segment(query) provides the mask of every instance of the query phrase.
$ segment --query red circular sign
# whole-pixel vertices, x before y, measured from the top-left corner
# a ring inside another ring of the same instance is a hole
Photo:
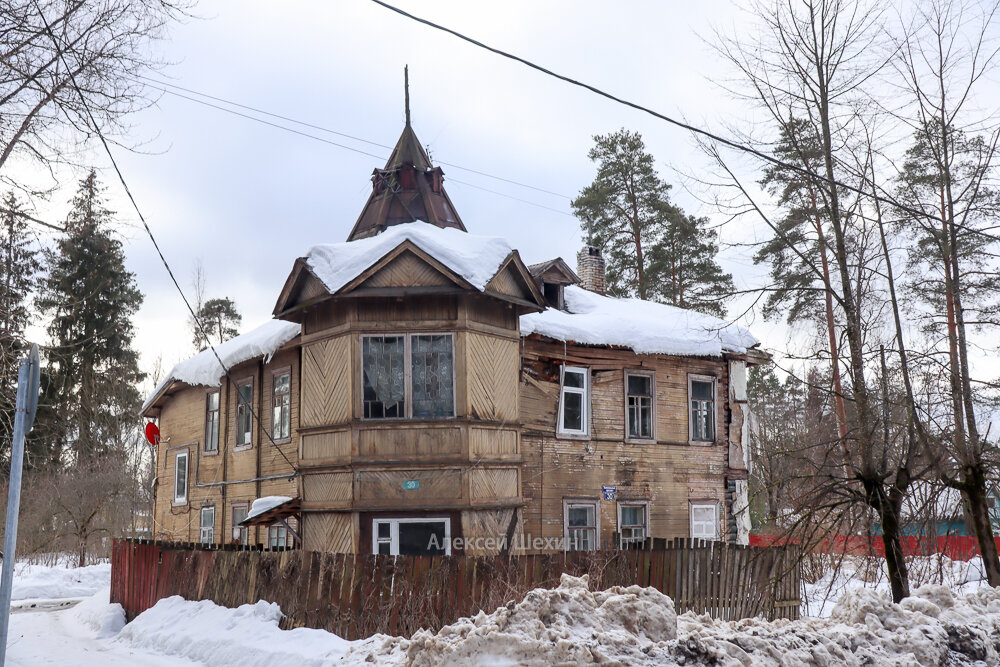
[[[155,446],[159,444],[160,440],[160,433],[156,424],[152,422],[148,422],[145,428],[145,437],[151,444]]]

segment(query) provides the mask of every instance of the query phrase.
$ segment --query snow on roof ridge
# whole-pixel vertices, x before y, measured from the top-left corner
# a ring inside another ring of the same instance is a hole
[[[298,335],[302,327],[297,323],[272,319],[253,329],[215,346],[215,350],[227,368],[257,357],[264,357],[267,362],[278,349]],[[210,348],[176,364],[160,383],[142,406],[141,413],[145,411],[166,387],[173,381],[180,381],[192,385],[217,386],[225,372]]]
[[[436,259],[481,291],[496,274],[502,263],[514,249],[501,237],[471,235],[455,228],[442,228],[420,221],[393,225],[376,236],[346,242],[315,245],[307,252],[306,261],[310,269],[332,295],[406,240],[413,242],[416,246]]]
[[[542,312],[522,315],[520,319],[521,336],[537,334],[558,340],[583,344],[629,347],[638,354],[664,354],[680,356],[721,356],[726,352],[741,354],[760,343],[746,328],[716,317],[669,305],[632,298],[622,299],[601,295],[576,286],[567,286],[564,293],[568,313],[551,308]]]

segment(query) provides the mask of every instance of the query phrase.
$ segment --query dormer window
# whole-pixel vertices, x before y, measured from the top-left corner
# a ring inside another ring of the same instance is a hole
[[[564,295],[564,285],[552,283],[543,283],[543,294],[548,305],[553,308],[561,310],[565,310]]]

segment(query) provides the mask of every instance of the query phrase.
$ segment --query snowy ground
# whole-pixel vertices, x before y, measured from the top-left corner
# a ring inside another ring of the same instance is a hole
[[[729,624],[690,614],[676,616],[669,598],[654,590],[635,587],[590,592],[586,580],[566,577],[556,590],[538,590],[491,613],[460,620],[436,633],[422,631],[409,638],[378,636],[352,643],[325,632],[307,629],[280,631],[278,605],[264,602],[229,610],[207,601],[189,602],[176,597],[163,600],[125,627],[121,606],[108,604],[107,566],[64,571],[34,565],[17,571],[15,590],[36,605],[12,614],[8,664],[21,665],[267,665],[303,667],[326,665],[446,665],[487,664],[570,665],[591,663],[669,665],[1000,665],[1000,592],[982,584],[979,564],[929,558],[911,563],[914,580],[927,583],[899,606],[889,602],[884,574],[877,565],[853,558],[806,586],[811,612],[823,617],[769,623],[755,618]],[[56,602],[70,598],[90,585],[100,588],[70,609],[42,610],[44,594]],[[814,563],[819,573],[830,564]]]

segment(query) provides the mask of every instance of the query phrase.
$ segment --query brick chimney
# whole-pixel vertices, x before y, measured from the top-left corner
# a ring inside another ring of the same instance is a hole
[[[606,293],[605,261],[600,248],[590,245],[586,245],[577,254],[577,272],[581,280],[580,286],[588,290],[602,295]]]

